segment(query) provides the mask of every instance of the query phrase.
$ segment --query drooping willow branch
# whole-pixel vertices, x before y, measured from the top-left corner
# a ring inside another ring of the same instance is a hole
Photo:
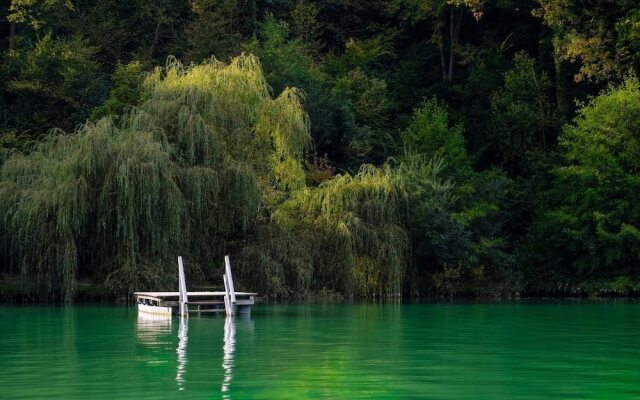
[[[13,264],[21,270],[26,285],[40,295],[69,299],[73,296],[78,275],[102,275],[106,284],[115,292],[125,292],[148,285],[163,286],[174,279],[171,259],[179,252],[189,252],[194,258],[205,257],[212,251],[212,245],[245,228],[263,202],[263,193],[291,190],[303,186],[302,154],[310,144],[308,120],[296,89],[286,89],[276,100],[271,97],[259,63],[255,57],[242,55],[226,65],[215,60],[186,68],[174,59],[149,75],[144,84],[144,102],[121,118],[119,125],[107,118],[94,123],[88,122],[73,133],[54,132],[29,155],[15,155],[6,161],[0,174],[0,214],[3,218],[1,244]]]

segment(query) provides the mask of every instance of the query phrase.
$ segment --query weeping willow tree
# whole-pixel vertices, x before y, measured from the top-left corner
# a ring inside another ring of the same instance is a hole
[[[403,181],[398,175],[399,170],[387,164],[382,167],[364,165],[356,175],[347,174],[339,175],[315,188],[305,188],[295,192],[293,196],[282,204],[275,213],[278,228],[270,228],[269,232],[244,249],[244,254],[256,270],[270,270],[277,280],[271,283],[286,292],[282,285],[287,285],[297,292],[309,289],[338,291],[349,296],[395,296],[401,293],[405,271],[408,260],[408,239],[405,227],[406,219],[407,195]]]
[[[72,298],[78,277],[99,277],[114,293],[125,293],[136,289],[165,287],[175,280],[174,256],[178,254],[188,254],[194,266],[209,262],[222,251],[221,244],[247,229],[264,203],[305,185],[301,159],[310,142],[308,120],[301,106],[299,93],[294,89],[285,89],[275,100],[270,94],[258,60],[252,56],[241,56],[226,64],[214,60],[186,68],[171,58],[165,68],[158,68],[145,79],[141,106],[130,110],[115,123],[109,118],[87,123],[71,134],[56,131],[27,155],[14,155],[5,162],[0,173],[0,214],[3,218],[1,244],[11,269],[20,270],[28,289],[41,296],[68,299]]]
[[[311,224],[322,233],[326,255],[334,255],[320,261],[325,268],[319,268],[318,279],[346,292],[364,296],[372,296],[395,295],[400,293],[406,258],[406,233],[403,227],[402,213],[404,206],[404,195],[399,186],[395,184],[392,169],[387,165],[380,169],[366,164],[355,176],[345,174],[328,181],[316,190],[303,191],[294,201],[306,217],[304,222]]]
[[[451,218],[450,209],[455,200],[453,182],[440,178],[445,165],[441,156],[430,160],[421,155],[406,154],[400,162],[390,161],[380,167],[365,164],[355,175],[347,174],[338,175],[315,187],[307,187],[296,191],[275,209],[272,223],[260,226],[241,254],[241,278],[264,293],[285,294],[328,290],[349,296],[368,297],[396,296],[405,291],[416,289],[414,279],[425,279],[425,265],[416,263],[413,246],[432,247],[432,251],[438,250],[437,243],[415,243],[414,237],[444,236],[448,233],[439,220]]]

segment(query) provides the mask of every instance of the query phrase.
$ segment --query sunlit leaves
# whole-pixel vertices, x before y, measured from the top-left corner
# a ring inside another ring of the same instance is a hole
[[[174,275],[166,272],[176,254],[185,254],[195,265],[191,271],[197,277],[199,262],[210,262],[222,241],[247,228],[263,201],[263,196],[303,186],[302,154],[309,144],[308,122],[296,91],[288,90],[275,99],[270,96],[257,58],[243,55],[228,64],[213,61],[187,68],[173,60],[147,77],[143,85],[142,104],[125,112],[116,124],[110,117],[82,125],[73,135],[54,132],[29,155],[15,155],[4,163],[0,176],[0,196],[4,221],[1,244],[21,270],[28,288],[43,296],[73,297],[77,274],[100,276],[113,293],[129,293],[137,288],[153,286],[157,289],[173,281]]]

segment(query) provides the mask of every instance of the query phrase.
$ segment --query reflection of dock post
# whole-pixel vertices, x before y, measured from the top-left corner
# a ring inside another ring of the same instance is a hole
[[[222,366],[224,370],[224,375],[223,382],[221,386],[221,390],[224,399],[230,398],[228,393],[229,391],[232,378],[232,371],[234,362],[235,342],[235,334],[236,327],[234,318],[227,317],[225,320],[224,331],[223,358]]]
[[[227,316],[233,316],[234,313],[233,308],[234,306],[231,300],[230,292],[229,288],[228,279],[226,274],[223,274],[224,287],[225,287],[224,301],[225,311]]]
[[[185,381],[184,377],[186,370],[187,357],[186,353],[188,337],[188,325],[185,317],[181,315],[180,319],[180,323],[178,333],[179,343],[176,351],[178,364],[177,369],[176,380],[179,386],[179,390],[183,390],[185,388],[183,386]]]
[[[182,316],[188,316],[188,302],[186,286],[184,270],[182,256],[178,256],[179,276],[179,314]]]

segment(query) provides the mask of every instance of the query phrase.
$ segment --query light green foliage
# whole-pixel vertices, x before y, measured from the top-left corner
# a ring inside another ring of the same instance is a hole
[[[640,251],[640,210],[637,199],[640,194],[640,99],[640,90],[636,80],[628,80],[623,85],[609,89],[593,99],[581,109],[573,124],[566,126],[561,141],[567,164],[557,169],[555,185],[551,192],[552,206],[540,218],[532,231],[536,239],[549,244],[547,249],[539,249],[541,256],[535,258],[557,269],[553,274],[572,280],[599,277],[612,279],[620,275],[637,276]]]
[[[404,228],[405,193],[393,169],[387,165],[381,168],[366,165],[355,175],[343,174],[323,183],[318,188],[309,188],[296,193],[292,199],[284,203],[277,215],[277,221],[287,229],[304,230],[316,232],[313,246],[319,250],[314,263],[313,277],[316,282],[348,295],[371,296],[398,295],[402,288],[406,260],[407,238]]]
[[[411,123],[402,135],[403,144],[411,151],[424,155],[427,159],[442,158],[444,162],[445,176],[456,177],[460,181],[464,180],[471,171],[470,161],[466,152],[462,124],[451,124],[446,108],[434,98],[423,103],[415,112]]]
[[[584,179],[611,179],[613,174],[634,180],[634,174],[640,166],[640,116],[638,112],[640,105],[640,91],[637,79],[626,80],[624,85],[606,91],[598,97],[593,98],[591,102],[581,110],[573,125],[566,128],[562,140],[563,147],[567,150],[566,155],[569,161],[576,164],[581,173],[576,174]],[[573,173],[575,167],[567,167],[562,170]],[[605,185],[609,189],[616,189],[611,185]]]
[[[115,293],[126,293],[145,287],[162,288],[175,279],[171,272],[175,254],[186,254],[194,263],[210,262],[217,245],[249,225],[262,202],[262,193],[275,193],[303,185],[302,153],[309,143],[308,124],[295,91],[287,90],[274,100],[270,97],[257,58],[243,55],[227,65],[214,61],[186,68],[174,60],[164,70],[158,69],[144,81],[145,102],[122,117],[118,126],[108,118],[84,125],[73,135],[53,134],[31,154],[11,157],[3,166],[0,181],[0,196],[5,224],[2,234],[2,247],[12,254],[29,287],[42,295],[72,297],[77,275],[102,276],[105,284]]]
[[[432,285],[423,283],[448,262],[457,265],[459,260],[464,260],[472,245],[470,235],[465,229],[466,225],[455,215],[458,199],[454,192],[454,184],[441,178],[443,161],[439,159],[428,161],[419,155],[407,155],[403,161],[395,165],[387,164],[380,167],[365,164],[356,175],[342,174],[323,182],[319,186],[294,192],[291,198],[280,205],[275,212],[276,226],[263,226],[243,250],[243,279],[272,294],[304,293],[309,290],[330,290],[348,296],[395,296],[405,290],[421,291]]]
[[[245,163],[254,168],[265,183],[279,189],[300,187],[305,180],[301,164],[302,152],[310,145],[308,133],[309,127],[306,115],[302,109],[298,92],[294,89],[286,89],[277,98],[272,100],[258,60],[253,56],[241,56],[232,60],[229,66],[215,60],[192,67],[185,71],[180,64],[170,64],[164,75],[159,68],[145,82],[149,98],[144,107],[159,118],[162,126],[166,126],[167,134],[180,146],[186,160],[193,163],[201,162],[208,163],[214,162],[225,156],[230,157],[238,163],[239,171]],[[193,108],[199,115],[194,118],[189,111]],[[194,135],[203,138],[194,144]]]
[[[562,140],[570,166],[558,169],[561,188],[575,190],[572,194],[565,192],[564,198],[568,205],[559,211],[567,216],[569,221],[578,220],[582,226],[572,226],[578,231],[591,237],[589,241],[597,245],[590,264],[598,263],[605,268],[635,270],[640,252],[640,209],[636,200],[640,192],[640,101],[640,91],[637,81],[629,80],[622,86],[612,89],[593,99],[589,105],[582,109],[573,126],[566,127]]]

